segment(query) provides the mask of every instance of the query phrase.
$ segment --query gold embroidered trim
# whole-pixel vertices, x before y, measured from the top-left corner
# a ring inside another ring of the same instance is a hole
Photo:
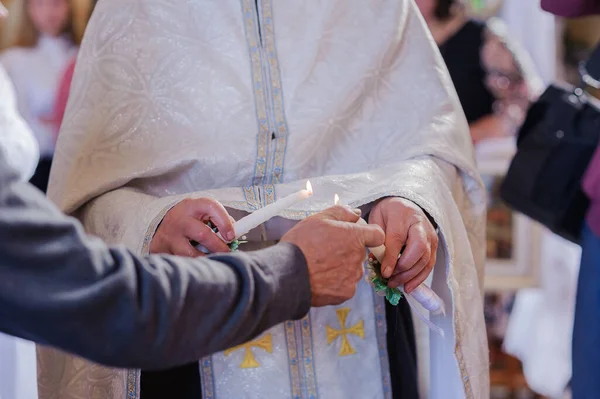
[[[268,105],[273,107],[276,126],[272,126],[273,132],[275,132],[275,149],[273,155],[273,163],[270,172],[270,181],[274,184],[282,183],[284,161],[287,144],[288,134],[288,129],[285,114],[282,89],[282,85],[278,60],[275,42],[273,15],[272,5],[270,0],[262,0],[263,28],[267,58],[270,75],[271,95],[273,103]]]
[[[126,376],[127,382],[127,399],[138,399],[138,383],[140,371],[136,370],[129,369]]]
[[[244,188],[244,193],[249,205],[252,209],[256,209],[260,208],[260,197],[257,192],[260,186],[264,184],[267,171],[268,161],[269,137],[270,131],[267,110],[267,101],[265,91],[265,82],[263,78],[261,60],[260,42],[258,36],[256,22],[256,12],[253,0],[242,0],[243,16],[252,69],[252,82],[255,100],[256,114],[258,121],[257,152],[254,177],[250,187]]]
[[[207,357],[201,360],[202,370],[201,376],[202,378],[202,383],[203,399],[214,399],[215,395],[214,388],[214,378],[212,365],[212,361],[210,357]]]
[[[309,398],[317,398],[317,387],[316,374],[314,366],[314,360],[312,336],[312,325],[309,314],[299,322],[301,325],[302,341],[303,361],[306,390]]]
[[[458,362],[461,375],[461,378],[463,382],[465,393],[465,397],[468,399],[475,399],[470,381],[469,376],[467,371],[461,344],[462,340],[462,332],[459,326],[460,322],[460,317],[458,316],[458,312],[454,311],[455,323],[455,337],[456,341],[455,348],[455,354]]]
[[[167,213],[176,205],[184,199],[182,197],[181,199],[175,200],[162,209],[160,213],[154,218],[152,220],[146,231],[142,245],[140,253],[143,255],[148,255],[150,252],[150,244],[157,229],[159,224],[161,223]]]
[[[300,371],[300,360],[297,348],[296,329],[296,322],[289,321],[285,323],[285,329],[286,341],[288,356],[288,364],[290,376],[290,381],[292,394],[292,398],[302,398],[302,393]],[[304,320],[308,318],[308,316],[306,316]]]

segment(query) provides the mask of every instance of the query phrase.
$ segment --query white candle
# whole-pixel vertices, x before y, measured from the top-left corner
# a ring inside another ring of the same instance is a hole
[[[384,262],[383,261],[386,249],[385,245],[383,245],[376,247],[372,248],[368,248],[369,252],[371,252],[380,263]],[[335,194],[334,199],[334,204],[337,205],[340,203],[340,198],[338,194]],[[358,222],[356,223],[363,225],[367,225],[367,223],[363,218],[359,218]]]
[[[245,217],[234,223],[234,228],[236,239],[246,234],[255,228],[281,213],[294,205],[311,197],[313,193],[311,183],[307,181],[306,189],[301,190],[295,193],[285,197],[275,202],[257,210]]]
[[[444,302],[431,288],[424,284],[421,284],[413,290],[411,294],[408,294],[402,290],[406,295],[410,295],[426,309],[435,314],[445,314],[445,306]],[[386,249],[385,245],[380,245],[382,246],[367,249],[373,254],[380,264],[382,265]],[[334,202],[336,205],[340,202],[339,196],[335,193]],[[357,223],[363,225],[367,225],[367,222],[362,218],[360,218]]]

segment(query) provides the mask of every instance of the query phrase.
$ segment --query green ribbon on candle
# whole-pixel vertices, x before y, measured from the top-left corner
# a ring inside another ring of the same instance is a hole
[[[381,272],[381,265],[374,256],[370,255],[367,264],[368,273],[367,280],[373,287],[376,293],[385,297],[388,302],[394,306],[397,306],[402,297],[402,292],[397,288],[392,288],[388,287],[388,280],[382,277]]]
[[[484,8],[484,0],[472,0],[472,5],[475,10],[478,11]]]
[[[246,243],[248,241],[241,241],[237,239],[235,239],[229,243],[228,244],[229,249],[233,252],[238,250],[239,246],[242,244]],[[218,228],[215,226],[210,222],[206,224],[214,231],[212,232],[218,233]]]

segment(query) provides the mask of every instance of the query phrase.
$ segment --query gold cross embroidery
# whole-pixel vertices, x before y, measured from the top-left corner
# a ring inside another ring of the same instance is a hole
[[[335,329],[328,325],[326,326],[327,336],[327,342],[329,346],[334,341],[341,336],[342,340],[339,356],[348,356],[356,353],[356,350],[351,345],[348,339],[348,334],[353,334],[364,340],[365,336],[364,327],[364,321],[361,320],[353,326],[349,328],[346,328],[346,323],[347,317],[351,310],[350,308],[341,308],[336,310],[339,323],[341,328],[339,330]]]
[[[252,351],[252,348],[259,348],[264,350],[268,352],[268,353],[272,353],[272,337],[270,333],[256,340],[245,343],[234,347],[224,351],[224,355],[227,356],[240,349],[244,349],[245,351],[244,359],[239,367],[243,369],[252,368],[260,368],[260,363],[256,359]]]

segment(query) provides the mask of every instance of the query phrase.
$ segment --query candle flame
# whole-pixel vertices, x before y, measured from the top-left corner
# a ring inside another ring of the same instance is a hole
[[[340,200],[340,198],[338,194],[335,194],[334,197],[334,205],[338,205]]]
[[[311,196],[313,193],[313,189],[311,184],[310,181],[307,181],[306,185],[306,189],[309,193]]]

